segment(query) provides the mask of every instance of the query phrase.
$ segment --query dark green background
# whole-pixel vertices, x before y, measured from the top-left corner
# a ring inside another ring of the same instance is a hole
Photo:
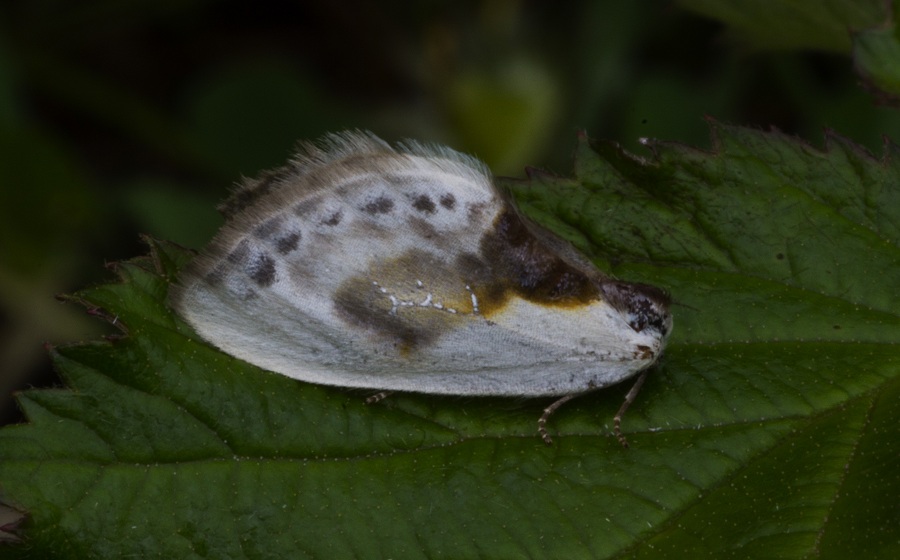
[[[395,550],[450,557],[574,552],[679,558],[686,550],[765,556],[846,558],[848,552],[897,550],[897,372],[897,154],[882,162],[857,149],[855,142],[881,156],[883,135],[899,138],[897,111],[874,104],[890,99],[872,86],[900,84],[900,42],[882,0],[681,0],[677,2],[404,2],[89,2],[19,0],[0,3],[0,377],[3,396],[17,387],[56,385],[42,343],[92,339],[115,331],[91,314],[114,318],[131,333],[112,342],[58,347],[55,356],[73,390],[29,392],[20,399],[33,424],[3,429],[0,485],[30,515],[33,549],[80,557],[82,551],[178,550],[296,553],[298,543],[334,558],[333,547],[360,546],[374,558]],[[608,273],[670,287],[680,306],[669,351],[625,423],[636,444],[627,453],[608,437],[608,422],[627,386],[581,398],[552,420],[559,444],[547,448],[533,434],[538,402],[462,401],[403,394],[374,409],[353,395],[260,372],[197,343],[163,305],[166,287],[186,253],[167,244],[164,277],[145,258],[119,267],[126,281],[80,291],[87,308],[56,303],[51,295],[109,281],[102,264],[146,254],[139,232],[198,248],[221,223],[213,207],[237,178],[284,162],[295,140],[349,127],[368,128],[389,140],[408,137],[437,141],[483,158],[499,174],[522,177],[526,164],[556,172],[508,182],[526,212],[570,238]],[[580,140],[574,168],[571,159],[579,128],[647,157],[637,161],[609,143]],[[767,130],[771,125],[820,147],[824,129],[834,128],[827,153]],[[639,138],[648,136],[708,148],[710,125],[717,138],[714,154]],[[2,413],[9,422],[22,420],[10,400]],[[451,548],[474,534],[477,551]],[[416,516],[392,516],[384,508],[397,506]],[[334,531],[355,531],[354,538],[333,538]]]

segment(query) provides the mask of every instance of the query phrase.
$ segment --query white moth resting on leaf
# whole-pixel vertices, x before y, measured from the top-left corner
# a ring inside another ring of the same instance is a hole
[[[234,356],[265,369],[308,382],[336,386],[455,395],[563,397],[547,408],[539,421],[539,432],[549,444],[546,420],[559,405],[577,395],[614,384],[640,373],[658,359],[672,326],[668,295],[656,287],[610,279],[561,239],[519,214],[508,195],[497,189],[484,163],[447,148],[408,143],[395,149],[370,133],[348,132],[326,136],[319,144],[305,144],[286,166],[245,182],[220,208],[227,220],[208,247],[184,269],[169,298],[174,308],[209,343]],[[621,442],[620,417],[645,377],[641,375],[615,419],[616,432]]]

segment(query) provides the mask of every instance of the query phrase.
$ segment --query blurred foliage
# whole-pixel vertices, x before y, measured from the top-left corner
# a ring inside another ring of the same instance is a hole
[[[900,120],[892,109],[873,107],[873,96],[859,85],[851,55],[851,28],[834,24],[835,13],[864,27],[888,4],[864,1],[853,15],[835,11],[842,2],[782,2],[794,12],[771,12],[767,21],[747,12],[713,13],[708,6],[726,3],[586,1],[559,3],[513,0],[404,2],[264,2],[217,1],[5,0],[0,7],[0,298],[0,389],[4,395],[17,386],[54,383],[41,344],[91,337],[99,327],[75,307],[56,305],[51,295],[100,281],[105,275],[99,264],[142,253],[137,236],[142,232],[197,248],[221,223],[213,207],[236,179],[284,162],[296,140],[344,128],[369,128],[388,140],[410,137],[440,142],[484,158],[498,174],[520,175],[525,164],[568,173],[575,129],[582,129],[639,151],[641,137],[672,139],[700,146],[708,145],[704,114],[746,125],[777,128],[815,141],[828,126],[879,152],[883,135],[899,137]],[[795,41],[745,47],[733,30],[774,23]],[[721,25],[682,9],[683,5],[726,22],[732,31],[723,34]],[[761,47],[819,49],[823,52],[760,51]],[[869,86],[891,81],[869,73]],[[830,17],[795,18],[819,11]],[[867,61],[856,51],[858,67]]]
[[[679,5],[728,24],[728,34],[747,45],[761,49],[815,49],[846,54],[852,48],[853,32],[878,26],[889,17],[890,3],[884,0],[785,0],[763,3],[740,0],[678,0]]]

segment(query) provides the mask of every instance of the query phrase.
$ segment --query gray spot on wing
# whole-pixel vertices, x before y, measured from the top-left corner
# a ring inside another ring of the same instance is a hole
[[[445,193],[440,197],[439,202],[441,206],[448,210],[453,210],[456,204],[456,200],[452,193]]]
[[[275,263],[269,254],[265,253],[258,253],[251,261],[246,270],[249,277],[261,287],[267,287],[274,283],[276,270]]]
[[[328,226],[334,226],[339,225],[343,217],[342,211],[337,211],[333,213],[328,217],[320,223]]]
[[[286,255],[295,250],[298,246],[301,236],[300,232],[292,232],[288,234],[279,236],[275,241],[275,247],[279,254]]]
[[[416,197],[413,201],[413,207],[422,212],[428,214],[432,214],[436,211],[436,206],[432,199],[427,195],[423,194]]]
[[[365,205],[363,209],[370,214],[384,214],[390,212],[394,206],[394,201],[391,199],[384,196],[380,196]]]

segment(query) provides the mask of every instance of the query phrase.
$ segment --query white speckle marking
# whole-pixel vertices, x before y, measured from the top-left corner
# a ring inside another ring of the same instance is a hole
[[[469,285],[466,285],[466,290],[470,293],[473,310],[473,314],[479,314],[479,309],[477,296]]]

